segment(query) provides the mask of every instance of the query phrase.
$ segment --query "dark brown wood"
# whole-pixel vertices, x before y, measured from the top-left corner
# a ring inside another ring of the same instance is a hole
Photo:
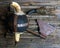
[[[32,31],[28,29],[27,28],[27,32],[31,33],[37,36],[41,37],[45,39],[46,37],[36,32]]]

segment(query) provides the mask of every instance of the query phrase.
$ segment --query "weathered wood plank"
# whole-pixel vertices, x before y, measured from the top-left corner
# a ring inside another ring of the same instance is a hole
[[[9,34],[7,34],[7,38],[5,38],[3,37],[3,34],[6,30],[4,29],[4,26],[2,25],[2,21],[0,25],[1,28],[0,28],[0,32],[1,34],[0,34],[0,48],[28,48],[29,47],[29,48],[60,48],[60,29],[58,29],[53,33],[47,37],[46,39],[42,39],[40,37],[38,37],[26,32],[25,33],[21,35],[21,39],[20,42],[16,46],[14,46],[14,36],[10,36]],[[37,32],[37,28],[38,26],[36,26],[36,22],[35,23],[33,18],[38,19],[38,18],[41,18],[42,20],[44,20],[52,24],[57,24],[57,25],[60,25],[60,20],[57,20],[56,18],[54,19],[53,15],[52,17],[49,16],[49,17],[44,15],[45,16],[33,15],[33,16],[30,16],[28,17],[30,19],[30,25],[29,25],[31,28],[30,29]],[[3,4],[3,6],[0,7],[0,16],[2,16],[6,14],[5,12],[7,12],[7,9],[5,9],[6,8],[5,5]],[[27,6],[22,7],[25,10],[27,8],[29,9],[31,8],[32,9],[32,8],[37,8],[41,6],[32,6],[32,7],[27,7]],[[53,0],[39,0],[41,2],[43,1],[43,2],[53,1]],[[18,0],[18,2],[21,1],[25,2],[25,0]],[[30,0],[26,0],[26,1],[30,1]],[[37,0],[33,0],[33,1],[37,1]],[[17,1],[17,0],[14,0],[14,1]],[[51,20],[53,20],[52,22]],[[45,19],[42,19],[45,18]],[[37,18],[37,17],[39,17]],[[1,0],[2,1],[2,0]],[[57,1],[57,0],[56,0]],[[1,5],[1,4],[0,4]],[[24,8],[25,7],[25,8]],[[4,9],[3,8],[4,8]],[[30,18],[31,18],[31,19]],[[52,18],[52,19],[51,18]],[[32,20],[33,20],[33,21]],[[56,21],[57,20],[57,21]],[[1,27],[2,26],[2,27]],[[2,27],[3,27],[3,28]],[[32,28],[33,27],[33,28]],[[2,33],[1,32],[2,32]]]

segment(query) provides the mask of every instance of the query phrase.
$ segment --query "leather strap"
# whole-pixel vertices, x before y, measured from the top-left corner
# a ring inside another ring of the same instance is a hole
[[[18,31],[17,30],[16,26],[17,24],[17,20],[18,16],[16,15],[14,15],[14,23],[13,24],[14,28],[14,32]]]

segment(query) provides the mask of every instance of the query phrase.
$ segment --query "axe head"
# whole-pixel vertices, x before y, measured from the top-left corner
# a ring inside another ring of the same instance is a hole
[[[37,22],[39,27],[39,31],[41,34],[41,35],[46,37],[56,30],[56,27],[53,25],[48,24],[48,23],[38,19],[37,18]]]

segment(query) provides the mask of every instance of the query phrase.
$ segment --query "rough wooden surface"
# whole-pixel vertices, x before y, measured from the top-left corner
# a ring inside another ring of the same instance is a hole
[[[4,34],[4,32],[6,32],[2,21],[0,20],[0,48],[60,48],[60,28],[59,28],[60,23],[59,22],[60,20],[57,18],[56,17],[51,18],[51,17],[47,17],[45,16],[45,17],[40,15],[35,15],[33,14],[33,15],[30,15],[30,17],[28,17],[30,21],[30,26],[29,26],[29,29],[30,29],[37,32],[36,22],[34,21],[34,19],[38,19],[39,18],[39,19],[42,19],[42,20],[47,21],[47,24],[48,22],[55,25],[58,26],[57,30],[53,33],[50,35],[46,39],[42,39],[42,38],[35,36],[31,34],[26,32],[25,33],[21,35],[21,39],[20,42],[16,46],[14,46],[14,36],[13,35],[11,36],[11,35],[7,34],[6,38],[4,38],[3,34]],[[6,8],[7,7],[6,4],[4,4],[2,5],[0,4],[0,17],[4,19],[3,17],[5,17],[6,16],[7,8]],[[25,11],[27,7],[25,8],[22,7],[22,9]],[[27,8],[30,9],[30,8],[32,9],[32,8],[34,8],[33,6],[31,7]],[[13,1],[16,1],[16,0]],[[21,0],[18,1],[21,1]],[[48,0],[51,1],[51,0]],[[2,16],[4,16],[2,17]],[[27,1],[27,0],[26,0]],[[41,1],[42,1],[42,0]],[[37,17],[36,17],[37,16]],[[34,23],[33,23],[34,22]]]

